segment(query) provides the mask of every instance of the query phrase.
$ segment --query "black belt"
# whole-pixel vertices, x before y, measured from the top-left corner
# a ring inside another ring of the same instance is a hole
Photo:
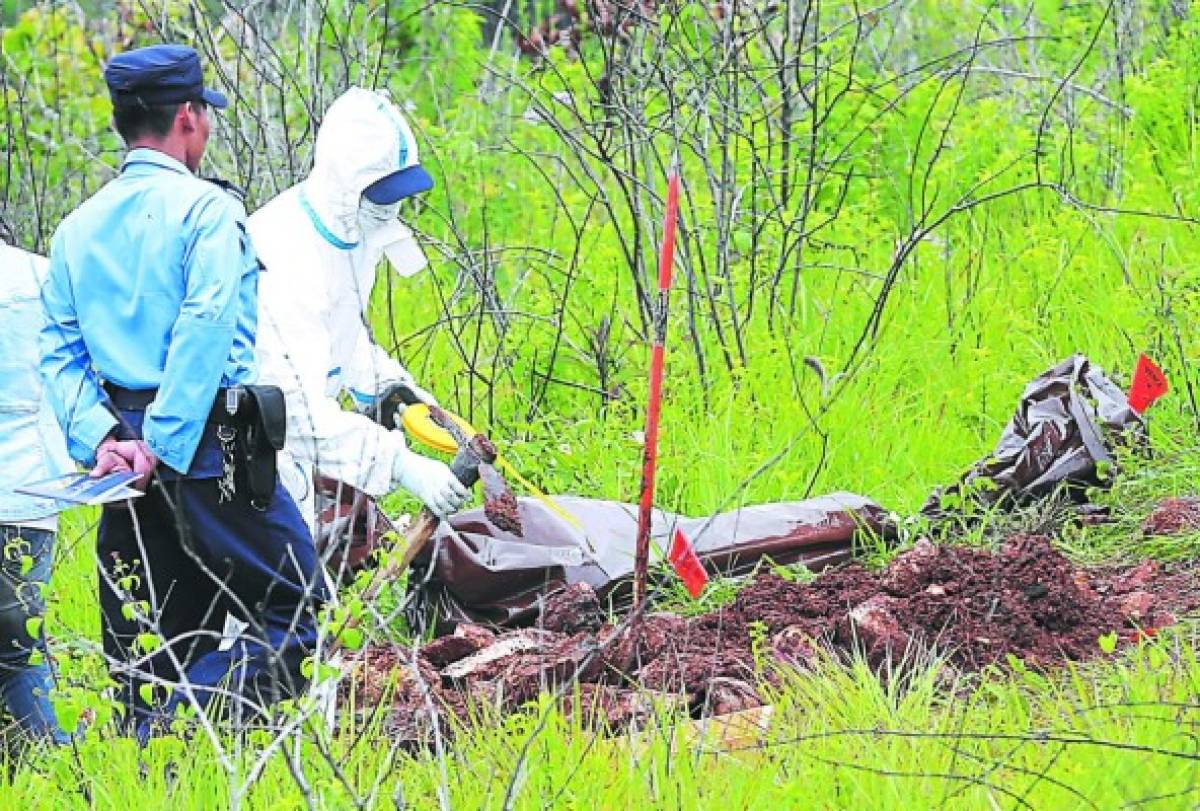
[[[103,385],[114,408],[122,410],[144,411],[156,398],[158,389],[138,390],[128,389],[106,381]],[[231,424],[235,422],[235,416],[241,404],[241,397],[245,392],[240,388],[220,388],[206,421],[215,424]],[[229,404],[234,405],[233,414],[230,413]]]
[[[243,488],[251,506],[261,510],[270,505],[277,485],[276,454],[284,447],[286,435],[286,403],[282,391],[274,385],[250,385],[219,389],[207,419],[210,424],[236,429],[232,435],[225,435],[218,429],[217,436],[225,455],[227,476],[232,475],[231,483],[237,488]],[[131,390],[105,382],[104,387],[113,410],[144,410],[155,401],[157,390]]]

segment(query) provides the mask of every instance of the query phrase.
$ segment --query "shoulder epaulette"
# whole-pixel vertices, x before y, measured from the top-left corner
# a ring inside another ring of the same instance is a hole
[[[216,177],[204,177],[202,179],[215,185],[244,203],[246,194],[242,188],[232,182]]]

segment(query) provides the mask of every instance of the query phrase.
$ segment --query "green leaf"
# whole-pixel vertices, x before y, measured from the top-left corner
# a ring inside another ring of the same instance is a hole
[[[34,639],[40,639],[43,625],[43,617],[30,617],[26,619],[25,626],[27,634]]]
[[[142,618],[148,617],[150,613],[150,607],[147,601],[142,600],[140,601],[130,601],[122,604],[121,613],[126,620],[133,621]]]
[[[351,650],[358,650],[362,648],[365,640],[365,636],[362,630],[356,627],[352,627],[344,630],[341,635],[341,639],[344,646]]]
[[[82,703],[77,697],[56,697],[53,701],[54,712],[60,727],[65,730],[72,731],[77,728],[84,708]]]
[[[140,633],[136,639],[136,647],[143,651],[148,653],[157,650],[161,645],[159,638],[154,633]]]
[[[145,704],[152,705],[155,703],[154,698],[154,689],[152,684],[141,684],[138,689],[138,695]]]
[[[1117,633],[1113,631],[1099,637],[1098,642],[1101,651],[1106,654],[1111,654],[1116,650],[1118,639]]]

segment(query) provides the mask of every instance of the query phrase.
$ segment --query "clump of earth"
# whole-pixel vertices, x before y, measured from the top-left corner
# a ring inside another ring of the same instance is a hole
[[[691,619],[668,613],[653,613],[615,625],[608,622],[593,591],[585,585],[573,585],[546,599],[540,627],[500,632],[468,624],[419,648],[375,646],[362,653],[346,693],[360,713],[365,706],[386,710],[386,727],[407,744],[427,745],[433,732],[449,733],[449,718],[467,719],[473,705],[511,712],[545,691],[557,690],[566,712],[593,726],[618,731],[645,722],[662,705],[699,717],[716,716],[763,705],[765,690],[791,669],[805,669],[819,656],[863,656],[880,670],[920,650],[935,650],[962,673],[1019,661],[1037,670],[1104,655],[1101,637],[1122,645],[1176,622],[1176,617],[1200,608],[1200,581],[1194,564],[1168,566],[1150,561],[1127,567],[1084,568],[1073,565],[1041,535],[1013,536],[996,551],[919,542],[878,572],[853,563],[830,571],[807,583],[765,573],[741,590],[731,605]]]
[[[1142,529],[1145,535],[1172,535],[1200,531],[1200,497],[1182,497],[1163,500],[1144,522]]]

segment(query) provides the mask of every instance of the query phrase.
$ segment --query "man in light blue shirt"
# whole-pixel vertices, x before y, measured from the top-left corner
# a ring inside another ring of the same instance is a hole
[[[271,453],[265,499],[251,497],[261,489],[263,455],[240,455],[258,424],[245,415],[247,385],[254,382],[258,261],[246,233],[243,204],[223,188],[195,176],[209,137],[208,107],[225,107],[224,96],[204,88],[199,59],[191,48],[165,44],[119,54],[105,68],[116,127],[129,148],[120,174],[64,220],[52,240],[49,274],[41,295],[49,321],[42,332],[42,374],[72,456],[98,474],[133,469],[146,496],[124,505],[105,507],[98,532],[104,648],[141,738],[183,703],[205,706],[229,682],[231,711],[258,710],[302,688],[301,664],[316,644],[315,611],[325,594],[313,542],[291,498],[276,481]],[[235,645],[218,645],[226,612],[250,626]],[[161,641],[144,663],[147,632]],[[164,680],[175,685],[169,696],[157,686]]]
[[[44,369],[69,438],[72,457],[87,466],[96,463],[95,450],[117,424],[91,367],[104,370],[105,381],[132,390],[158,389],[158,394],[144,415],[143,438],[148,449],[174,473],[188,473],[218,389],[253,382],[257,263],[243,228],[245,213],[239,201],[213,184],[199,180],[178,159],[152,148],[135,148],[128,153],[119,176],[64,220],[51,243],[51,274],[43,296],[50,313],[61,316],[47,336]]]

